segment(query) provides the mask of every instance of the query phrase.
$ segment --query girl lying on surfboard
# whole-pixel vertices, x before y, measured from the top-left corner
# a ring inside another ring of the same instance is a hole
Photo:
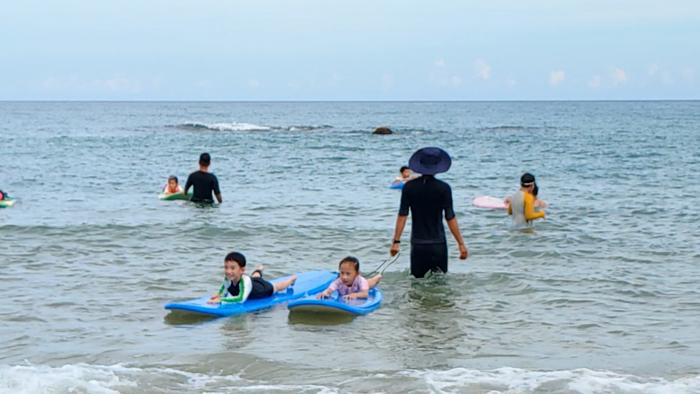
[[[286,280],[275,283],[270,283],[262,278],[262,266],[257,266],[250,276],[245,275],[246,260],[243,254],[236,252],[231,252],[225,258],[224,265],[225,279],[218,292],[211,297],[208,302],[212,304],[221,303],[240,303],[244,302],[248,299],[258,299],[272,296],[276,292],[281,291],[293,284],[297,277],[293,275]]]
[[[348,256],[341,260],[339,264],[339,277],[324,291],[319,294],[316,298],[322,298],[329,297],[335,290],[341,296],[347,299],[364,298],[368,297],[369,289],[375,287],[382,278],[381,273],[369,279],[365,279],[360,273],[360,264],[358,259],[352,256]]]
[[[164,194],[168,195],[178,193],[183,193],[183,189],[182,188],[179,184],[178,182],[178,178],[175,176],[168,176],[168,181],[163,191]]]

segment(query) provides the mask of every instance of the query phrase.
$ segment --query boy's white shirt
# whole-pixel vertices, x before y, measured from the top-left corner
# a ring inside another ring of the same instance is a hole
[[[243,274],[240,279],[243,283],[243,295],[241,299],[236,301],[231,302],[245,302],[250,294],[252,290],[252,282],[251,278],[247,275]],[[225,298],[238,298],[239,295],[233,295],[229,294],[228,289],[233,282],[226,278],[223,285],[224,291],[221,295],[222,301],[223,303]],[[240,283],[239,288],[240,290]]]

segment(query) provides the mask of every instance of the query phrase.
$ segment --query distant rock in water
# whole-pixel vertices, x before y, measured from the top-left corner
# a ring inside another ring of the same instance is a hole
[[[390,128],[386,127],[379,127],[374,130],[373,134],[382,135],[388,135],[393,134],[393,132]]]

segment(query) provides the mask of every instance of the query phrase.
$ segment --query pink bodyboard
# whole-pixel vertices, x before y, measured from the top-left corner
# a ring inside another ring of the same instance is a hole
[[[504,198],[499,198],[491,196],[479,196],[473,199],[473,205],[479,208],[492,209],[507,209],[507,207],[503,199]]]

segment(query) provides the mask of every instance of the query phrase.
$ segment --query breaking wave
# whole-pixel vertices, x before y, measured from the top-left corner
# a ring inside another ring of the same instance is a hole
[[[176,125],[177,128],[188,130],[229,131],[271,131],[275,130],[282,131],[308,131],[333,128],[329,125],[301,125],[279,126],[268,126],[249,123],[230,122],[214,123],[189,122]]]
[[[292,382],[283,384],[250,380],[239,375],[193,372],[164,367],[139,368],[121,365],[95,365],[81,363],[57,367],[37,365],[0,366],[0,393],[11,393],[15,394],[45,392],[98,393],[112,394],[123,392],[204,392],[208,391],[225,392],[262,392],[279,391],[283,392],[334,393],[342,391],[342,385]],[[411,380],[416,381],[410,385],[437,393],[473,392],[504,393],[576,393],[580,394],[615,393],[691,394],[700,392],[700,376],[689,376],[673,379],[658,377],[644,377],[601,370],[580,369],[566,370],[540,371],[505,367],[486,371],[463,368],[444,370],[408,370],[370,375],[364,379],[371,379],[377,391],[389,391],[398,384]]]

